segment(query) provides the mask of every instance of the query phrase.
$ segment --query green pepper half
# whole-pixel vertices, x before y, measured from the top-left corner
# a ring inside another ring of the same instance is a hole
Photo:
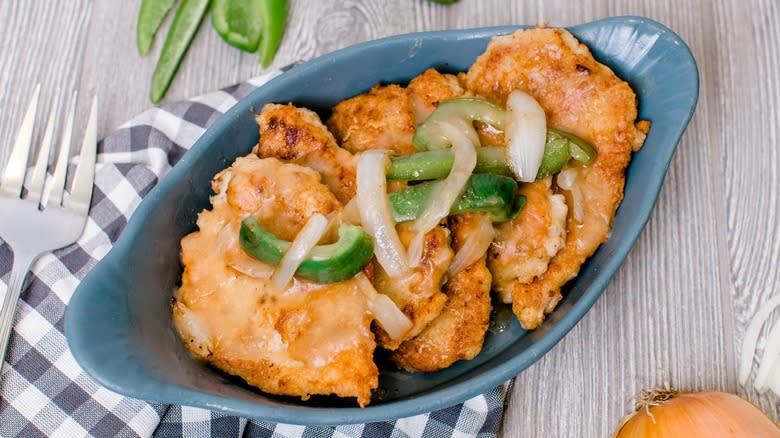
[[[140,55],[145,56],[151,48],[155,35],[164,21],[166,16],[176,3],[176,0],[142,0],[137,23],[136,38],[137,48]]]
[[[182,0],[170,27],[152,78],[151,98],[154,103],[158,103],[164,96],[183,58],[209,7],[209,0]]]
[[[351,278],[363,269],[368,263],[373,255],[373,242],[371,238],[361,227],[344,223],[338,228],[339,240],[332,244],[315,246],[296,271],[296,275],[320,283],[332,283],[342,281]],[[254,216],[242,220],[239,237],[240,245],[245,252],[252,257],[273,266],[277,266],[292,243],[279,239],[263,227]]]
[[[287,0],[260,0],[260,12],[263,24],[263,29],[259,52],[260,60],[263,67],[267,68],[271,63],[281,42],[286,25],[287,13]]]
[[[492,221],[499,222],[509,220],[517,214],[522,207],[524,200],[520,204],[516,204],[515,195],[517,188],[517,183],[513,178],[489,174],[475,174],[470,177],[463,193],[451,207],[450,214],[469,212],[485,212]],[[415,220],[423,214],[433,191],[439,181],[432,181],[415,185],[388,195],[395,222],[401,222]]]
[[[212,0],[211,12],[212,24],[217,32],[229,45],[248,52],[255,52],[259,45],[263,28],[263,21],[260,11],[262,0]]]

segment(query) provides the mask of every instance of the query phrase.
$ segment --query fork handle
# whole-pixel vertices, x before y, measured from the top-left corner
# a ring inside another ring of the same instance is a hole
[[[15,312],[22,290],[23,284],[29,270],[37,256],[25,254],[21,251],[19,255],[15,254],[8,288],[3,301],[2,310],[0,310],[0,359],[5,358],[10,339],[10,334],[12,329]]]

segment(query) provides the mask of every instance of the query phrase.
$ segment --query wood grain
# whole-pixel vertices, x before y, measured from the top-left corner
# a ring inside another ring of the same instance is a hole
[[[701,93],[698,110],[676,153],[652,218],[618,275],[588,315],[549,353],[515,380],[501,435],[509,437],[608,437],[622,415],[630,411],[631,397],[643,387],[662,384],[665,378],[680,389],[718,389],[738,393],[755,402],[780,422],[780,398],[739,387],[736,381],[736,365],[744,330],[754,312],[771,296],[780,292],[780,124],[780,44],[780,8],[776,0],[711,1],[639,0],[536,0],[507,2],[500,0],[463,0],[447,8],[424,1],[346,0],[342,1],[292,2],[288,31],[272,68],[367,40],[412,31],[548,22],[553,26],[574,24],[613,15],[643,15],[658,20],[678,32],[689,45],[700,67]],[[100,97],[103,109],[99,129],[103,136],[134,115],[150,107],[149,95],[150,79],[163,40],[159,37],[149,56],[140,59],[135,50],[134,31],[138,2],[0,0],[0,109],[0,136],[6,144],[12,139],[35,83],[42,83],[44,100],[77,88],[83,106],[94,93]],[[256,57],[226,46],[205,21],[165,100],[173,101],[225,86],[261,73]],[[83,127],[86,111],[82,108],[79,121]]]

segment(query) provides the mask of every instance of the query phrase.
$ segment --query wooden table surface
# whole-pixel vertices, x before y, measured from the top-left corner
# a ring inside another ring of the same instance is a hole
[[[617,15],[641,15],[660,21],[678,33],[689,45],[700,67],[701,91],[698,108],[674,158],[652,218],[618,275],[584,319],[551,351],[517,378],[506,409],[503,437],[607,437],[631,406],[631,398],[643,387],[661,384],[666,377],[680,389],[716,389],[740,394],[757,403],[776,420],[780,420],[780,398],[740,387],[736,381],[737,358],[746,325],[760,304],[780,291],[780,123],[777,116],[780,105],[780,7],[776,0],[514,0],[463,0],[449,7],[418,0],[380,0],[306,1],[292,1],[287,33],[272,67],[315,56],[358,42],[405,32],[546,22],[559,27]],[[138,57],[133,41],[138,2],[71,0],[0,0],[0,140],[10,143],[35,84],[40,81],[44,99],[79,90],[79,126],[84,126],[89,96],[98,95],[101,102],[100,135],[108,134],[129,118],[150,107],[150,79],[161,43],[147,58]],[[173,101],[223,87],[262,73],[255,55],[242,53],[225,45],[207,22],[203,24],[165,100]]]

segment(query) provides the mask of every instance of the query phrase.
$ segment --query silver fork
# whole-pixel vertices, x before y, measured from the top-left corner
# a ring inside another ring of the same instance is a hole
[[[24,117],[5,168],[0,177],[0,237],[9,244],[14,254],[11,276],[0,313],[0,365],[6,354],[14,315],[25,278],[33,263],[41,254],[75,243],[84,231],[92,193],[96,155],[97,113],[97,97],[93,98],[91,109],[77,167],[73,176],[70,194],[64,193],[72,130],[77,97],[74,93],[68,115],[62,131],[60,148],[52,176],[46,177],[59,100],[55,98],[38,152],[37,159],[29,178],[27,195],[23,199],[23,187],[31,147],[34,122],[40,91],[40,84],[36,89]]]

